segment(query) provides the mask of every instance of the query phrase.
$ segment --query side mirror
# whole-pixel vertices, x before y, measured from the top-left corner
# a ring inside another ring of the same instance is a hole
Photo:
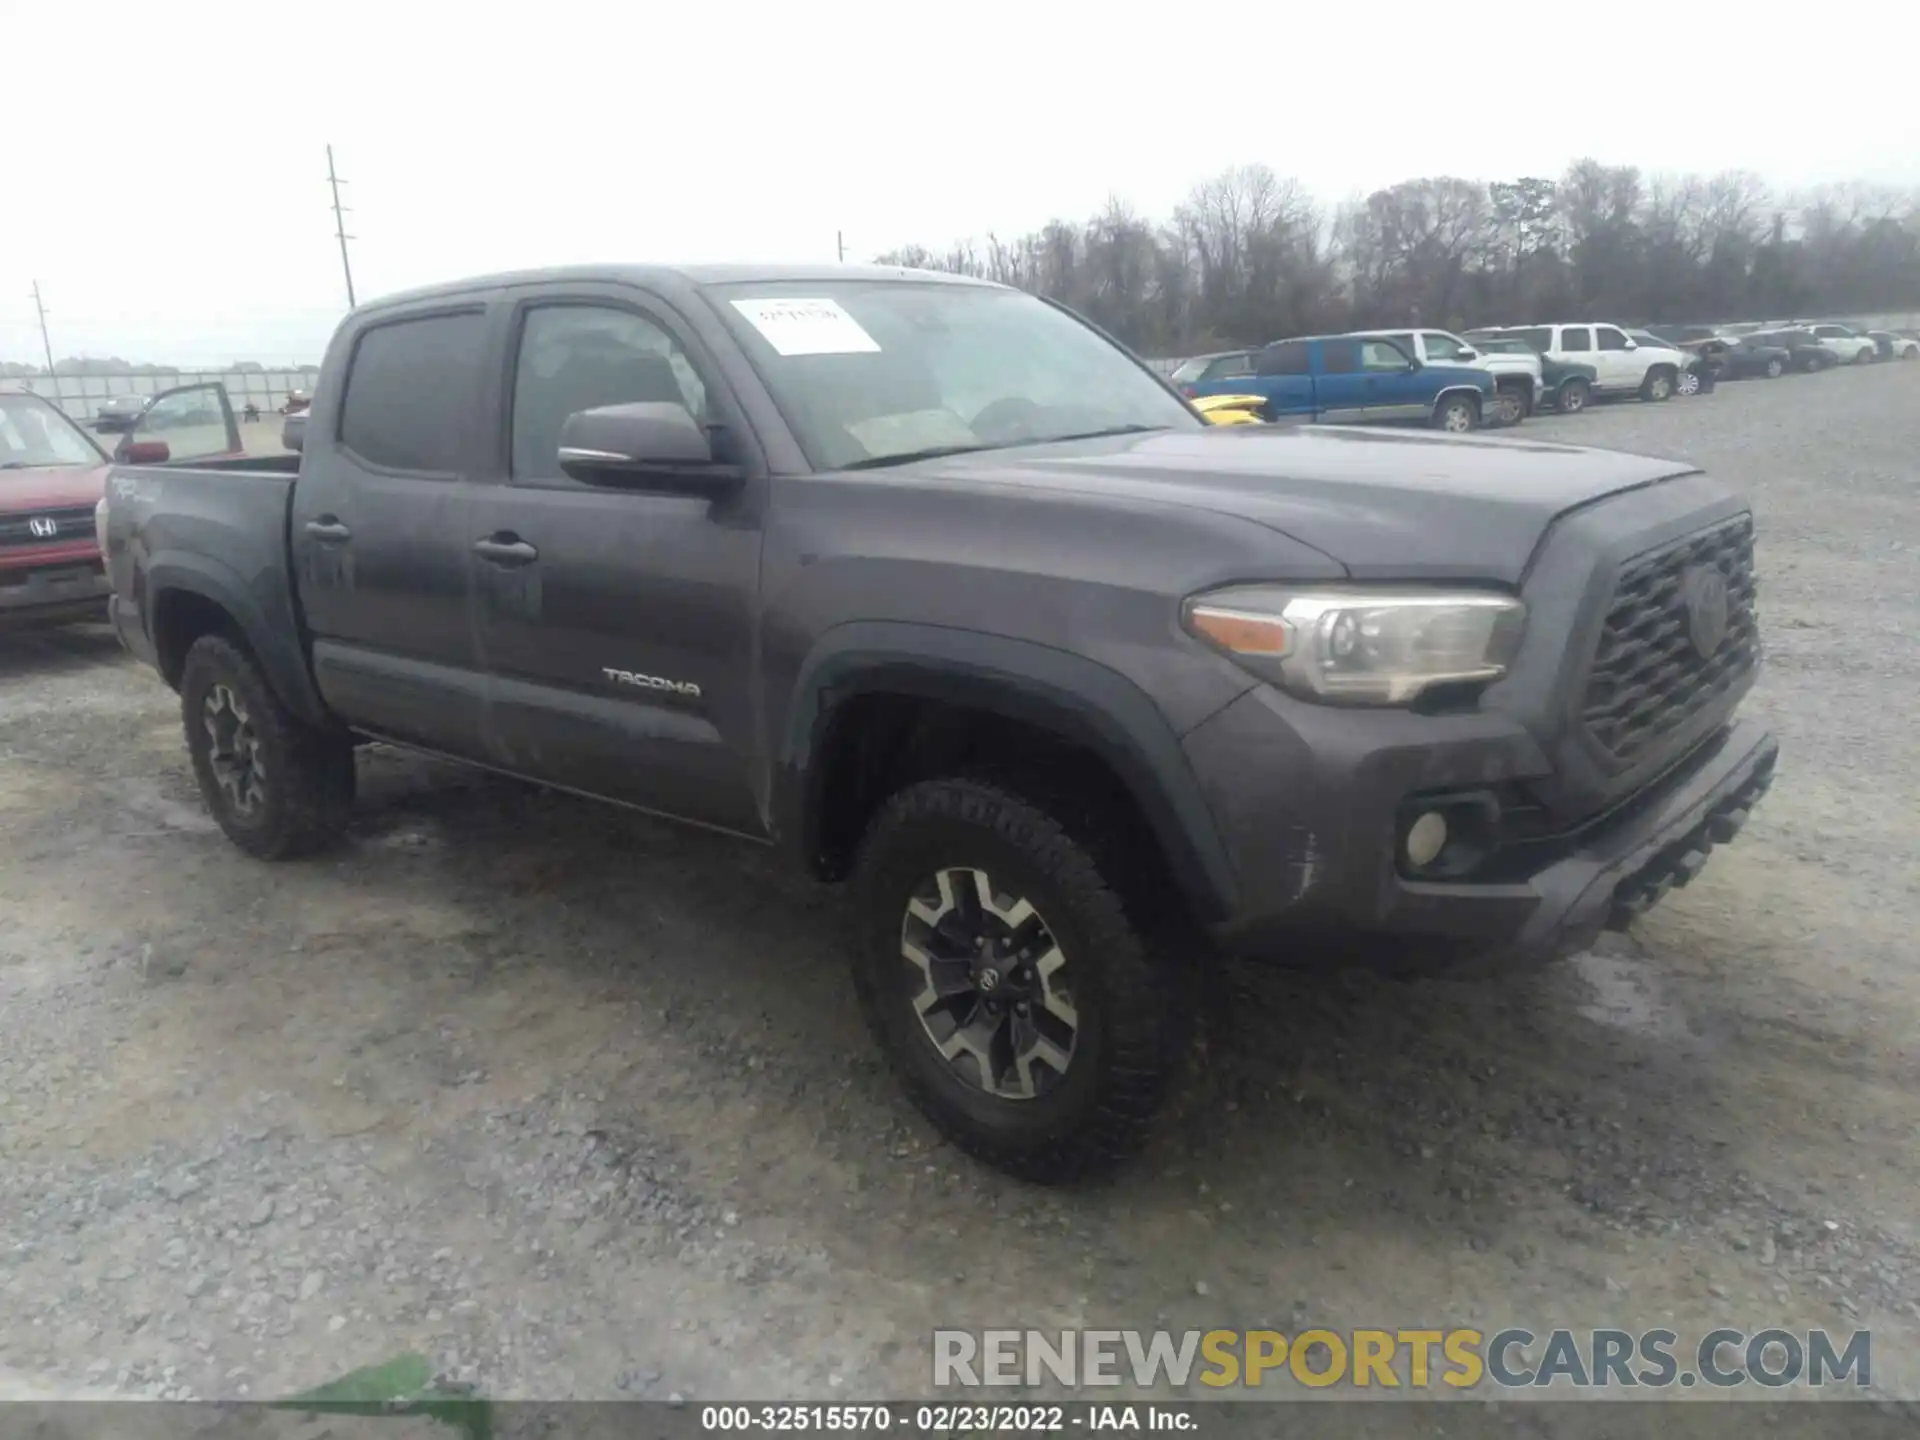
[[[718,495],[734,488],[740,477],[736,468],[715,463],[709,437],[685,406],[674,402],[641,402],[595,408],[571,414],[562,426],[558,449],[559,466],[566,475],[589,484]]]
[[[1635,350],[1640,347],[1637,342],[1629,337],[1625,343],[1625,348],[1630,351]]]
[[[1463,347],[1458,353],[1457,358],[1463,361],[1471,362],[1480,358],[1479,352],[1471,348]]]
[[[118,447],[116,458],[120,463],[132,465],[146,465],[163,464],[170,460],[170,448],[166,442],[151,440],[127,440]]]

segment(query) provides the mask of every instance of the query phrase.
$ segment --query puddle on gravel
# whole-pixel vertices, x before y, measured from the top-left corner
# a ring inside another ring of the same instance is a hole
[[[1685,1038],[1693,1032],[1681,1007],[1665,993],[1665,987],[1654,965],[1627,954],[1586,951],[1572,958],[1571,966],[1590,992],[1587,1001],[1577,1006],[1579,1014],[1596,1023],[1642,1035]]]

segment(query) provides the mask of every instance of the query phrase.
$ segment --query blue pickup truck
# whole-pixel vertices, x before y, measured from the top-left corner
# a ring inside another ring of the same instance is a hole
[[[1495,381],[1489,371],[1467,366],[1423,364],[1387,338],[1350,336],[1292,338],[1270,344],[1252,355],[1251,373],[1223,374],[1184,381],[1180,388],[1192,398],[1226,393],[1260,395],[1267,420],[1304,419],[1331,423],[1418,422],[1452,432],[1470,431],[1495,412]]]

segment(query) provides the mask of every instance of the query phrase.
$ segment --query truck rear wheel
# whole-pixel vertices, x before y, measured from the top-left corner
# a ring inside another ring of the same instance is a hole
[[[206,805],[229,839],[244,852],[266,861],[290,858],[320,849],[344,831],[352,806],[355,773],[352,745],[345,738],[318,734],[291,714],[267,684],[254,658],[224,636],[210,635],[197,640],[186,655],[181,684],[183,723],[191,762]]]
[[[962,777],[922,781],[898,792],[881,807],[862,843],[857,869],[862,935],[854,963],[854,983],[868,1024],[910,1098],[960,1149],[1021,1178],[1054,1184],[1112,1167],[1137,1149],[1179,1063],[1185,1009],[1172,967],[1130,917],[1116,884],[1124,862],[1101,854],[1053,813],[997,779]]]

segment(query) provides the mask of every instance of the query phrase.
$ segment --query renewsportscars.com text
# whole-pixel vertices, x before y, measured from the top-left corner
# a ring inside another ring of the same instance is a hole
[[[1871,1386],[1871,1333],[1863,1330],[1836,1337],[1823,1330],[1717,1328],[1689,1341],[1668,1329],[1531,1330],[1514,1327],[1489,1332],[1469,1328],[1305,1329],[1290,1336],[1279,1331],[943,1330],[933,1334],[933,1383],[942,1388],[1061,1385],[1070,1388],[1117,1386],[1228,1389],[1349,1387],[1358,1390],[1498,1389],[1709,1388]]]

